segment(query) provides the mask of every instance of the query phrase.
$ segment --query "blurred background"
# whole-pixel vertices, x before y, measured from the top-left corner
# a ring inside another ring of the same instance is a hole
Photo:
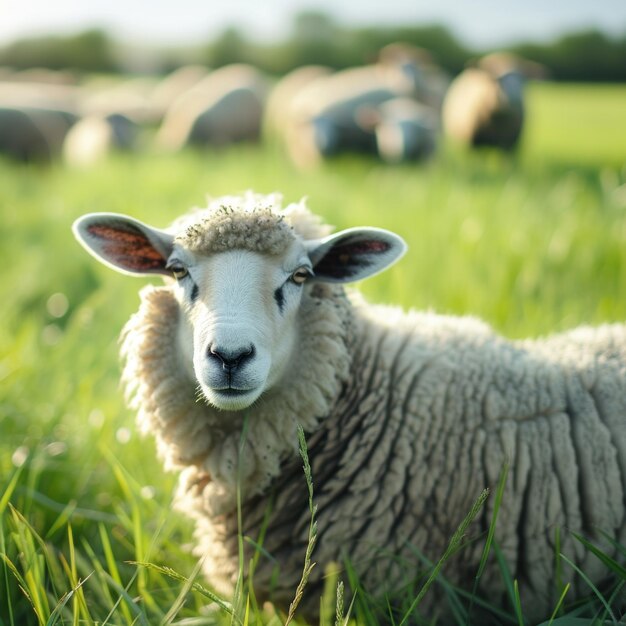
[[[528,55],[549,67],[554,80],[622,81],[626,78],[625,53],[626,6],[619,0],[605,0],[595,3],[573,0],[565,6],[548,6],[539,0],[504,2],[477,0],[469,10],[453,0],[431,3],[396,0],[384,3],[278,0],[260,6],[253,2],[201,3],[194,0],[179,0],[175,7],[138,0],[132,2],[95,0],[87,4],[70,0],[60,0],[52,4],[39,1],[27,4],[14,0],[4,0],[0,25],[1,63],[19,69],[38,67],[93,72],[144,72],[162,74],[190,61],[214,67],[233,62],[252,62],[265,71],[280,74],[303,64],[327,64],[335,69],[363,63],[372,59],[384,44],[402,40],[430,49],[441,66],[453,74],[461,70],[468,59],[502,47]]]
[[[223,2],[120,0],[0,1],[0,342],[0,624],[113,623],[230,623],[229,618],[206,612],[207,598],[163,572],[130,563],[147,560],[190,576],[196,563],[188,550],[191,526],[169,506],[177,477],[163,472],[151,440],[140,440],[119,388],[118,334],[138,303],[138,291],[148,280],[117,275],[88,257],[71,236],[72,220],[89,211],[119,211],[161,228],[192,206],[203,206],[207,197],[246,191],[282,192],[287,203],[307,197],[310,208],[339,229],[367,224],[396,231],[408,241],[410,251],[396,266],[358,286],[369,299],[446,313],[480,316],[509,338],[555,333],[576,325],[626,321],[626,2],[619,0],[429,2],[398,0],[374,3],[317,1]],[[520,623],[512,609],[510,623]]]
[[[434,7],[401,1],[365,6],[358,2],[310,4],[284,1],[258,7],[252,3],[233,3],[214,6],[183,0],[174,9],[142,2],[38,3],[37,8],[9,0],[0,27],[0,152],[22,161],[63,159],[70,164],[86,165],[114,149],[126,151],[175,151],[187,146],[211,147],[270,139],[282,142],[296,165],[307,167],[324,158],[344,153],[370,153],[392,162],[427,159],[438,151],[441,136],[470,145],[492,145],[509,150],[516,149],[524,123],[526,86],[530,80],[618,85],[626,80],[626,6],[619,0],[610,0],[594,5],[577,0],[564,7],[546,7],[538,0],[505,4],[483,0],[464,11],[452,0],[441,1]]]

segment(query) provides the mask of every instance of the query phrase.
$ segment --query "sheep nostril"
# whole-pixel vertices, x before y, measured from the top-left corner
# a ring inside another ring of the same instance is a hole
[[[254,356],[255,350],[253,345],[247,346],[247,347],[235,350],[231,350],[210,344],[208,351],[208,356],[219,361],[224,369],[231,371],[235,369]]]

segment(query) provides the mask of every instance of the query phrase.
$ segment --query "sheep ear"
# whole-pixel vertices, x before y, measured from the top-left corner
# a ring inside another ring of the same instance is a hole
[[[172,251],[173,236],[166,232],[155,229],[124,215],[109,213],[91,213],[83,216],[74,222],[72,229],[75,236],[88,252],[101,262],[115,270],[125,274],[138,275],[162,274],[171,275],[165,268],[167,260]]]
[[[375,228],[352,228],[340,232],[323,239],[309,243],[309,256],[314,266],[315,280],[326,282],[345,283],[357,281],[376,274],[384,270],[401,258],[407,250],[407,245],[401,237],[389,231]]]

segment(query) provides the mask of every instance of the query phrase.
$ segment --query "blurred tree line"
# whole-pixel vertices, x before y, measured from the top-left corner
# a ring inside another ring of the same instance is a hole
[[[328,15],[314,10],[296,15],[290,35],[285,40],[274,43],[259,43],[248,38],[235,27],[228,28],[205,46],[192,49],[161,51],[156,65],[163,74],[189,62],[202,63],[214,68],[233,62],[250,63],[272,74],[280,75],[303,64],[322,64],[338,69],[374,61],[379,49],[390,42],[401,41],[425,48],[431,52],[435,61],[454,76],[472,59],[492,50],[470,49],[458,40],[446,27],[439,25],[351,28],[339,25]],[[545,65],[552,80],[612,82],[626,82],[626,33],[620,38],[612,38],[597,30],[566,34],[549,43],[520,43],[498,49],[510,50]],[[73,36],[50,36],[20,40],[0,50],[0,64],[19,69],[38,67],[54,69],[69,69],[80,72],[123,72],[133,65],[124,56],[121,46],[104,31],[93,29]]]

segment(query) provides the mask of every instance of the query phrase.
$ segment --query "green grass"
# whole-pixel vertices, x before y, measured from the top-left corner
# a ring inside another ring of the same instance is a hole
[[[308,195],[310,206],[338,227],[374,225],[395,230],[408,240],[410,252],[395,268],[360,285],[369,299],[484,318],[507,336],[541,335],[579,324],[626,320],[626,87],[534,85],[529,94],[528,126],[520,153],[511,159],[495,153],[469,155],[445,150],[429,165],[386,166],[367,159],[345,158],[312,172],[296,172],[277,147],[239,148],[220,153],[119,157],[89,171],[24,167],[0,161],[0,303],[0,554],[0,626],[40,624],[119,624],[232,623],[227,611],[207,612],[211,592],[203,588],[187,546],[191,541],[191,524],[170,507],[176,476],[162,472],[151,440],[140,441],[118,386],[119,370],[116,339],[124,322],[138,304],[137,290],[146,281],[122,277],[93,262],[74,241],[69,230],[73,219],[89,211],[118,211],[161,226],[189,207],[202,204],[207,193],[218,195],[253,188],[264,193],[280,189],[289,201]],[[279,623],[262,607],[244,612],[240,621]],[[358,618],[368,622],[366,605]],[[519,622],[514,610],[510,624]]]

